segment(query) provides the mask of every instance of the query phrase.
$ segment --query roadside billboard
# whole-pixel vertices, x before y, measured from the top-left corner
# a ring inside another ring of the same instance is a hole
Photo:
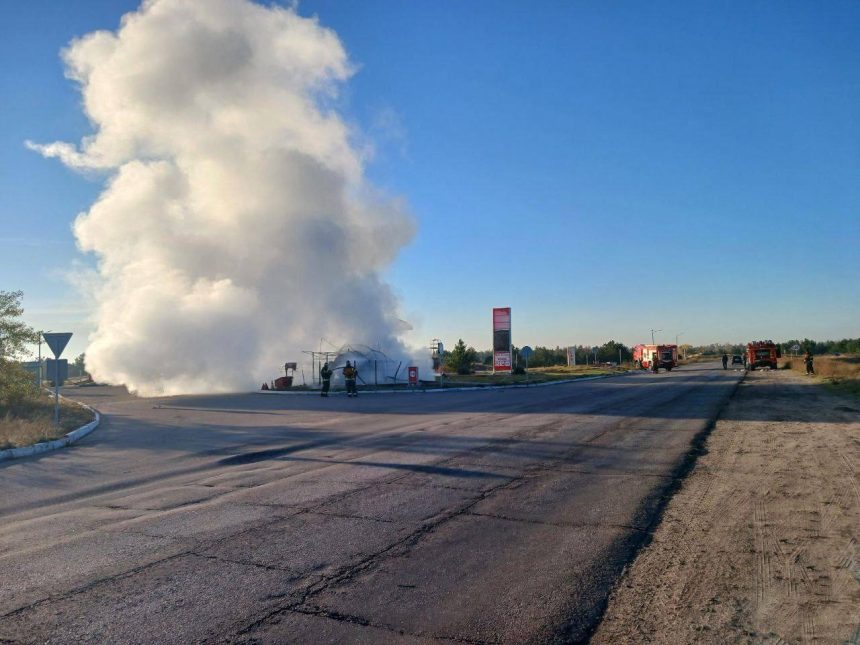
[[[511,320],[511,307],[493,309],[493,372],[512,372],[512,367]]]

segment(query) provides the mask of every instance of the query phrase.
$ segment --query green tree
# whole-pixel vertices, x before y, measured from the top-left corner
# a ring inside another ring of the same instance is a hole
[[[23,291],[0,291],[0,360],[5,361],[17,360],[23,354],[27,353],[26,346],[31,343],[36,342],[38,337],[35,331],[19,319],[23,314],[23,308],[21,302],[23,295]]]
[[[445,360],[446,367],[454,371],[458,374],[467,374],[471,373],[471,366],[477,359],[477,353],[475,349],[471,347],[467,347],[462,339],[459,339],[457,343],[451,351],[447,353]]]
[[[19,406],[37,394],[32,376],[18,363],[18,359],[27,353],[27,345],[37,340],[37,333],[20,319],[24,312],[21,303],[24,294],[20,291],[0,291],[0,417],[10,412],[14,413]]]
[[[74,371],[70,371],[70,376],[87,376],[87,354],[78,354],[75,358],[75,362],[73,363]]]
[[[566,350],[559,347],[554,348],[554,349],[542,346],[535,346],[533,353],[529,360],[529,367],[547,367],[557,365],[565,365],[567,361]]]
[[[621,361],[629,360],[632,356],[630,349],[622,343],[610,340],[598,349],[598,360],[602,362],[618,362],[620,357]]]

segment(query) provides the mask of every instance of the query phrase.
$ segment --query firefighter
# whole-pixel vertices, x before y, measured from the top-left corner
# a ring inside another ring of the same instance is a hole
[[[806,369],[806,375],[814,375],[814,367],[813,363],[814,359],[811,351],[807,350],[806,354],[804,356],[804,361]]]
[[[727,369],[728,361],[728,356],[725,352],[722,356],[722,360],[723,370]]]
[[[655,351],[652,356],[651,366],[652,370],[655,374],[659,372],[659,360],[658,355]]]
[[[321,396],[327,398],[330,387],[331,378],[333,373],[329,366],[327,362],[323,364],[320,370],[320,376],[322,385]]]
[[[356,380],[358,373],[357,369],[348,361],[343,369],[343,373],[345,380],[346,388],[348,397],[357,397]]]

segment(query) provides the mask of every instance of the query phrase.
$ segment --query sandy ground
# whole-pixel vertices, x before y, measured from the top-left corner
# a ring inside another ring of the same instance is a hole
[[[749,373],[709,437],[704,454],[669,505],[651,543],[640,554],[613,592],[604,618],[591,642],[596,644],[639,643],[860,643],[860,403],[828,392],[812,380],[788,371]]]

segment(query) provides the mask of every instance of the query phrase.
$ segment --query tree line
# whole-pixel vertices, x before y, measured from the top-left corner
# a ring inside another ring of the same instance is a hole
[[[820,341],[807,339],[799,340],[791,340],[781,343],[784,353],[791,353],[794,346],[799,346],[799,352],[802,353],[809,351],[814,354],[832,354],[836,353],[845,354],[860,354],[860,338],[848,339]]]
[[[32,394],[33,379],[20,365],[20,358],[28,353],[27,346],[39,341],[39,333],[20,320],[23,312],[21,291],[0,291],[0,408],[8,406],[12,401]],[[632,361],[632,349],[623,343],[611,340],[598,347],[579,345],[573,346],[576,365]],[[492,366],[493,350],[476,350],[459,339],[452,349],[444,353],[443,359],[446,369],[460,373],[471,373],[476,365]],[[799,354],[810,350],[813,354],[860,354],[860,338],[819,341],[806,338],[785,341],[780,343],[785,354],[790,354],[797,345]],[[528,367],[544,367],[568,365],[568,347],[535,346],[528,360]],[[742,354],[745,350],[746,344],[713,343],[701,346],[683,345],[678,349],[685,355],[698,354],[703,355]],[[513,346],[513,357],[514,368],[524,366],[527,362],[521,354],[521,347]],[[83,373],[85,369],[85,357],[82,353],[75,360],[73,366]]]
[[[493,361],[493,350],[478,350],[466,345],[460,338],[453,348],[445,352],[444,361],[446,369],[462,374],[470,373],[476,365],[491,366]],[[573,346],[577,365],[612,362],[632,360],[632,349],[613,339],[596,348],[582,345]],[[529,367],[542,367],[563,366],[568,364],[567,347],[557,347],[533,346],[532,353],[527,362]],[[526,360],[521,353],[521,347],[514,346],[512,359],[515,368],[525,366]]]
[[[784,354],[798,353],[802,354],[808,351],[816,355],[837,353],[844,354],[860,354],[860,338],[819,341],[806,338],[802,340],[794,339],[776,343],[780,345]],[[724,353],[731,354],[742,354],[746,349],[746,343],[741,344],[723,343],[714,343],[709,345],[695,346],[687,346],[688,354],[696,354],[710,356],[718,356]],[[799,350],[792,350],[796,345]]]
[[[445,352],[444,361],[446,369],[463,374],[472,372],[476,365],[491,366],[493,361],[493,350],[478,350],[465,344],[460,338],[452,350]],[[798,354],[810,351],[814,354],[860,354],[860,338],[852,339],[818,341],[809,339],[784,341],[780,343],[784,354],[790,355],[794,346],[799,346]],[[595,353],[594,347],[579,345],[574,347],[577,365],[613,362],[626,362],[632,360],[632,349],[624,344],[611,339],[598,348]],[[535,346],[528,360],[528,367],[542,367],[563,366],[568,364],[566,347],[555,347]],[[679,346],[679,354],[686,356],[692,355],[719,356],[723,354],[743,354],[746,349],[746,343],[714,343],[706,345],[696,346],[686,344]],[[526,361],[521,355],[521,348],[513,346],[513,363],[515,368],[524,366]]]
[[[22,301],[23,291],[0,291],[0,419],[9,414],[15,415],[31,406],[33,401],[39,397],[37,380],[32,372],[27,369],[21,361],[32,354],[28,347],[39,342],[40,333],[22,321],[23,311]],[[81,353],[69,366],[69,376],[85,375],[85,354]]]

